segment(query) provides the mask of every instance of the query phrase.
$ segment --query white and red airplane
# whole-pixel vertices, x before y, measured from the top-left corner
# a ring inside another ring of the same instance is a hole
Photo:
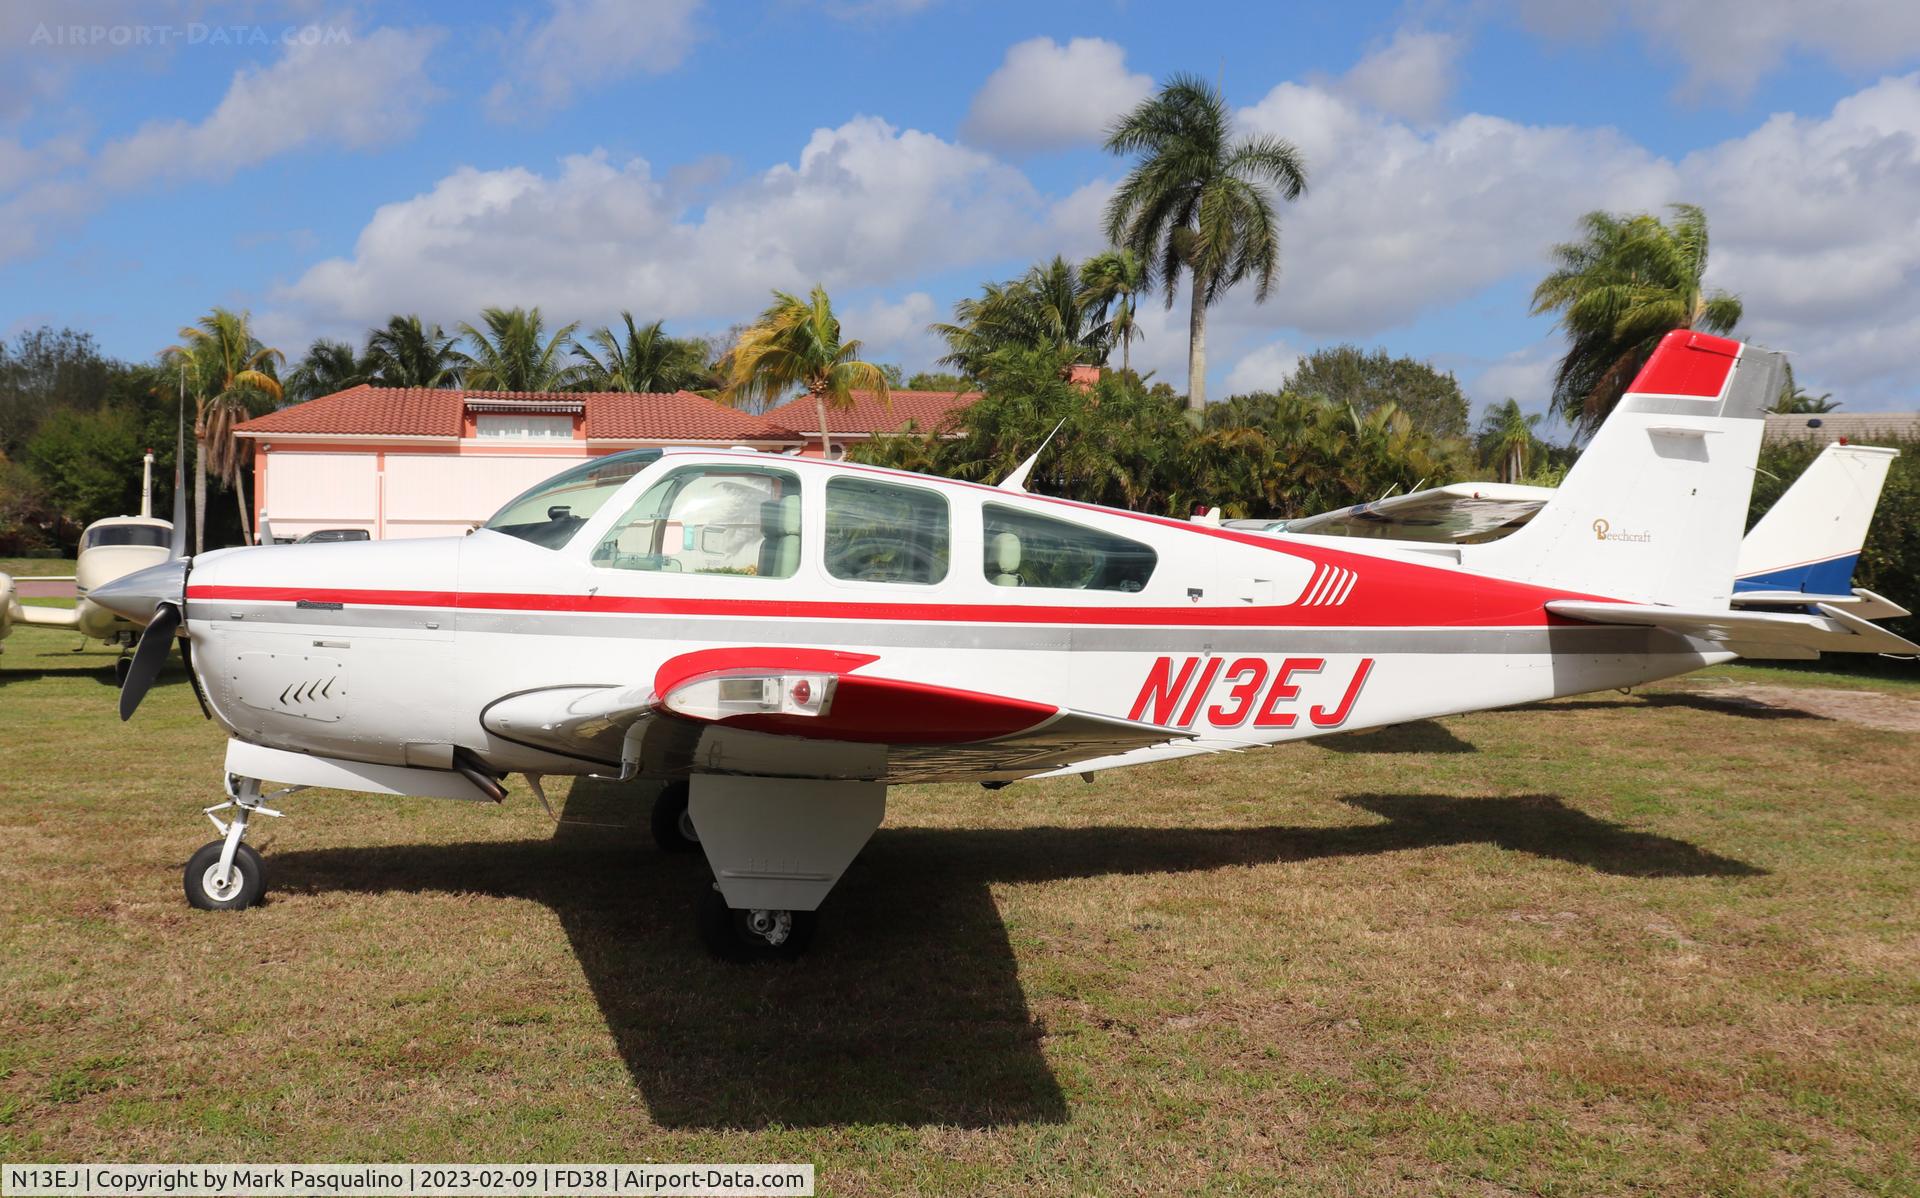
[[[230,736],[222,833],[186,865],[187,897],[200,908],[245,908],[266,891],[265,863],[243,840],[263,783],[499,801],[507,773],[564,774],[663,780],[653,828],[664,847],[702,849],[716,880],[700,922],[710,946],[727,957],[793,956],[808,943],[818,906],[882,820],[890,784],[972,780],[992,785],[1230,750],[1652,681],[1739,656],[1918,648],[1833,603],[1754,611],[1730,603],[1764,410],[1780,390],[1780,355],[1684,330],[1668,336],[1550,502],[1523,529],[1450,560],[1378,542],[1265,536],[898,471],[745,452],[645,450],[594,460],[532,489],[467,538],[226,550],[171,562],[94,591],[93,598],[148,626],[121,697],[123,718],[138,704],[175,636],[190,639],[193,685]]]

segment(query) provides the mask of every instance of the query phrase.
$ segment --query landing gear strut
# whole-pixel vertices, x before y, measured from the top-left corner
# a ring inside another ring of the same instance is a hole
[[[205,809],[205,813],[222,836],[197,850],[184,869],[183,882],[188,903],[202,910],[240,910],[260,903],[268,887],[265,863],[259,852],[242,840],[255,813],[277,817],[283,813],[263,805],[259,779],[227,775],[228,800]],[[224,823],[214,812],[232,808],[233,816]],[[274,793],[276,798],[306,788],[290,787]]]

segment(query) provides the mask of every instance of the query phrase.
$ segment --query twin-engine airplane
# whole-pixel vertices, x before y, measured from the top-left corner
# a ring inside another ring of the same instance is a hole
[[[174,525],[151,515],[153,453],[149,450],[144,459],[142,510],[139,516],[108,517],[89,524],[80,535],[74,575],[37,577],[32,581],[73,581],[76,585],[77,601],[72,608],[20,604],[14,577],[0,572],[0,641],[11,634],[14,624],[75,630],[83,637],[131,647],[140,636],[141,626],[92,600],[90,591],[119,578],[168,561]]]
[[[245,908],[266,891],[264,861],[242,838],[262,804],[262,782],[499,802],[505,775],[589,774],[664,781],[652,823],[663,846],[703,850],[716,879],[700,923],[710,946],[726,957],[794,956],[810,939],[816,909],[883,819],[888,786],[923,781],[1009,782],[1230,750],[1646,682],[1745,655],[1917,649],[1841,606],[1803,596],[1776,610],[1737,609],[1729,602],[1766,405],[1779,392],[1782,358],[1736,342],[1684,331],[1668,336],[1551,501],[1519,532],[1446,558],[1370,541],[1272,537],[885,469],[743,452],[639,451],[593,460],[530,490],[467,538],[226,550],[168,563],[94,592],[94,598],[148,625],[121,700],[130,715],[175,635],[192,639],[192,684],[229,735],[223,831],[186,865],[187,897],[200,908]]]

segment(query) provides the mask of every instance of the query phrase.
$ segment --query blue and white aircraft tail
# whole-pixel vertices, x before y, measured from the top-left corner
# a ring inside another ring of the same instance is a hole
[[[1870,620],[1908,615],[1903,607],[1851,584],[1866,535],[1896,449],[1835,443],[1829,444],[1743,539],[1735,575],[1734,604],[1741,606],[1808,606],[1822,603],[1844,607],[1852,614]]]

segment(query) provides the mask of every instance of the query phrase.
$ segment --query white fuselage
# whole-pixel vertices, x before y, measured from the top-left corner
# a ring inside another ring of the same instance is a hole
[[[1542,603],[1572,592],[1488,577],[1418,554],[1278,539],[854,465],[716,453],[671,453],[639,474],[559,549],[485,530],[464,538],[226,550],[194,559],[186,606],[195,664],[217,718],[239,739],[286,750],[378,763],[444,767],[457,747],[502,771],[609,773],[619,762],[566,755],[488,731],[485,713],[505,697],[558,686],[649,687],[671,659],[702,649],[853,649],[878,659],[869,669],[922,685],[1007,697],[1193,732],[1188,742],[1081,761],[1074,769],[1103,768],[1238,745],[1276,742],[1615,687],[1680,674],[1734,654],[1652,628],[1603,627],[1550,617]],[[767,462],[799,477],[798,562],[790,577],[612,568],[596,562],[594,547],[644,490],[667,472],[691,463]],[[930,490],[946,501],[948,568],[938,582],[919,584],[837,578],[826,569],[826,485],[849,475]],[[983,529],[983,504],[1050,518],[1149,546],[1157,560],[1140,590],[1060,589],[995,583],[1015,576]],[[700,738],[665,767],[669,772],[723,771],[770,747]],[[912,767],[878,767],[894,780],[1009,777],[1006,771],[923,755]],[[906,745],[928,731],[904,726],[889,740]],[[737,734],[733,742],[793,743],[792,738]]]

